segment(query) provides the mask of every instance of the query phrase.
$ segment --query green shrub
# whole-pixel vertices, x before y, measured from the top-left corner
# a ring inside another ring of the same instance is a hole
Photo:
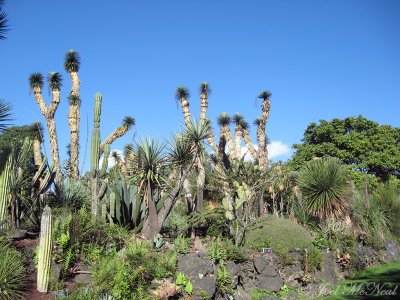
[[[92,267],[92,272],[96,288],[98,292],[109,293],[116,299],[146,299],[145,295],[153,279],[159,279],[174,276],[176,271],[176,255],[174,251],[160,252],[153,251],[151,243],[138,240],[127,244],[125,249],[112,256],[110,255],[101,257],[99,261],[95,262]]]
[[[309,232],[300,225],[285,218],[281,218],[272,215],[268,215],[257,220],[249,226],[245,239],[245,246],[260,252],[265,247],[270,247],[276,254],[283,255],[294,249],[303,249],[310,245],[313,241],[313,238]]]
[[[222,239],[218,237],[218,238],[210,243],[207,247],[207,252],[209,257],[216,263],[222,263],[226,261],[242,262],[248,259],[246,253],[240,248],[234,245],[230,239]]]
[[[19,299],[23,298],[26,281],[26,276],[24,266],[23,257],[18,251],[11,247],[7,240],[3,237],[0,236],[0,299]]]
[[[174,240],[174,242],[175,248],[177,252],[181,254],[185,254],[189,252],[189,244],[188,239],[181,235]]]
[[[322,263],[323,259],[323,256],[321,250],[316,247],[313,246],[303,251],[302,256],[302,260],[303,270],[306,270],[306,257],[308,257],[308,270],[309,272],[313,272],[318,269],[319,271],[321,268]]]
[[[216,286],[219,292],[223,294],[224,295],[231,295],[234,293],[233,289],[231,285],[231,281],[228,273],[226,269],[223,265],[221,265],[217,268],[216,277]]]

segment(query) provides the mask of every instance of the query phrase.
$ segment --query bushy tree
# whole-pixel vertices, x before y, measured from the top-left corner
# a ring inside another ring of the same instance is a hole
[[[289,164],[295,169],[299,169],[314,157],[324,157],[329,156],[338,158],[350,166],[355,170],[361,171],[367,174],[372,174],[386,181],[390,174],[400,178],[400,128],[393,127],[388,125],[380,125],[359,115],[358,117],[349,117],[345,119],[333,119],[332,121],[320,120],[320,124],[312,123],[307,127],[304,134],[303,143],[293,145],[296,151],[292,159]]]

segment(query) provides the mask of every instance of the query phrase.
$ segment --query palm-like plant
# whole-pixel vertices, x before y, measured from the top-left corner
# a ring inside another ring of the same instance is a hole
[[[270,112],[270,98],[272,95],[272,93],[266,90],[259,93],[258,98],[263,100],[261,106],[262,111],[262,115],[260,119],[259,118],[259,123],[257,128],[258,150],[258,159],[260,167],[266,168],[268,163],[268,153],[266,145],[266,137],[265,139],[266,134],[265,130],[266,128],[266,124],[268,120]]]
[[[66,53],[64,63],[64,67],[70,76],[71,82],[71,89],[69,99],[69,107],[68,120],[70,131],[70,154],[71,176],[73,178],[77,178],[79,174],[79,140],[80,118],[80,82],[79,78],[78,73],[80,66],[80,57],[77,51],[71,50]]]
[[[191,119],[190,107],[189,100],[190,94],[187,88],[183,86],[179,86],[176,90],[175,96],[176,100],[176,101],[180,101],[181,106],[184,117],[186,127],[189,126]]]
[[[42,164],[42,162],[41,143],[43,143],[43,127],[41,123],[39,122],[35,122],[35,123],[31,125],[31,134],[33,142],[33,145],[34,163],[38,166]]]
[[[102,152],[104,149],[105,145],[109,144],[109,145],[113,143],[116,139],[126,134],[135,124],[135,119],[129,116],[125,116],[120,127],[119,127],[112,132],[100,146]]]
[[[309,212],[325,221],[330,218],[343,216],[345,214],[348,207],[347,198],[350,186],[348,176],[347,170],[338,158],[330,158],[319,159],[310,161],[298,174],[297,183],[302,195],[302,201],[304,206]]]
[[[2,0],[0,0],[0,40],[6,38],[5,35],[5,34],[8,29],[8,25],[7,14],[2,11],[2,8],[4,4],[4,1]]]
[[[12,108],[11,104],[5,101],[4,99],[0,99],[0,132],[7,128],[10,124],[6,122],[8,122],[12,120],[11,116],[12,116],[11,112]]]

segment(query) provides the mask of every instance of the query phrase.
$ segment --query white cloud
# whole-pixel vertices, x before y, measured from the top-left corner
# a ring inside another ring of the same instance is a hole
[[[268,158],[271,159],[281,156],[287,156],[290,154],[290,150],[289,146],[280,141],[271,141],[267,146],[268,154]],[[245,155],[245,160],[253,160],[246,146],[242,147],[241,148],[241,156]],[[257,152],[258,149],[258,145],[257,144],[253,144],[253,146]]]
[[[267,145],[268,153],[270,159],[280,156],[286,156],[290,153],[290,149],[289,146],[285,144],[280,141],[271,141],[271,143]]]

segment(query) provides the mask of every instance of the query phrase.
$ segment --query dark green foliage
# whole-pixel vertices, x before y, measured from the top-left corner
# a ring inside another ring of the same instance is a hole
[[[232,119],[226,112],[222,112],[219,116],[217,121],[220,126],[229,126],[232,121]]]
[[[24,294],[24,290],[26,285],[26,276],[23,259],[22,255],[18,251],[14,249],[4,237],[0,236],[0,299],[22,299]]]
[[[32,73],[29,77],[29,85],[31,89],[37,88],[41,88],[43,87],[44,79],[42,74],[37,72],[36,73]]]
[[[112,257],[108,256],[103,258],[97,263],[93,265],[92,272],[95,282],[96,289],[100,292],[105,292],[110,294],[116,299],[144,299],[139,297],[133,292],[142,291],[146,291],[150,286],[151,280],[164,278],[174,275],[176,270],[176,255],[172,252],[160,253],[152,251],[150,243],[139,241],[128,244],[126,250]]]
[[[339,159],[327,157],[329,158],[318,159],[310,161],[306,166],[301,169],[298,175],[297,183],[302,193],[302,203],[304,208],[310,213],[325,220],[329,218],[343,216],[348,208],[347,199],[350,187],[349,183],[347,170],[343,167]]]
[[[77,72],[79,71],[80,63],[80,58],[79,53],[74,50],[70,50],[66,53],[65,58],[64,66],[68,73],[69,72]]]
[[[186,239],[183,235],[179,235],[174,241],[175,249],[178,252],[176,253],[185,254],[189,252],[189,242],[187,238]]]
[[[51,201],[53,206],[59,206],[68,207],[76,209],[80,209],[84,204],[88,205],[90,201],[89,200],[90,197],[88,193],[86,188],[81,181],[69,181],[59,186],[56,186],[53,195],[53,200]]]
[[[320,270],[322,264],[323,258],[323,257],[322,253],[320,249],[314,246],[308,248],[302,252],[302,257],[301,261],[303,266],[303,270],[307,269],[306,268],[306,258],[308,259],[307,264],[308,262],[308,270],[309,272],[313,272],[316,270]]]
[[[304,134],[303,143],[293,145],[296,150],[290,165],[298,170],[314,157],[323,157],[327,156],[336,157],[356,170],[366,173],[375,175],[382,179],[387,179],[389,175],[400,177],[400,147],[398,146],[400,141],[400,128],[393,127],[386,125],[380,125],[377,123],[359,116],[357,117],[349,117],[343,120],[339,119],[334,119],[331,121],[320,120],[320,124],[312,123],[307,127]]]
[[[53,72],[48,74],[48,79],[47,77],[49,88],[51,88],[53,90],[58,90],[61,88],[62,84],[62,77],[60,73],[58,72]]]
[[[248,228],[245,239],[245,246],[260,252],[265,247],[271,247],[272,251],[280,255],[287,253],[291,250],[298,249],[303,249],[312,243],[313,238],[309,232],[301,226],[296,223],[284,218],[280,218],[272,215],[263,217],[257,220]]]

